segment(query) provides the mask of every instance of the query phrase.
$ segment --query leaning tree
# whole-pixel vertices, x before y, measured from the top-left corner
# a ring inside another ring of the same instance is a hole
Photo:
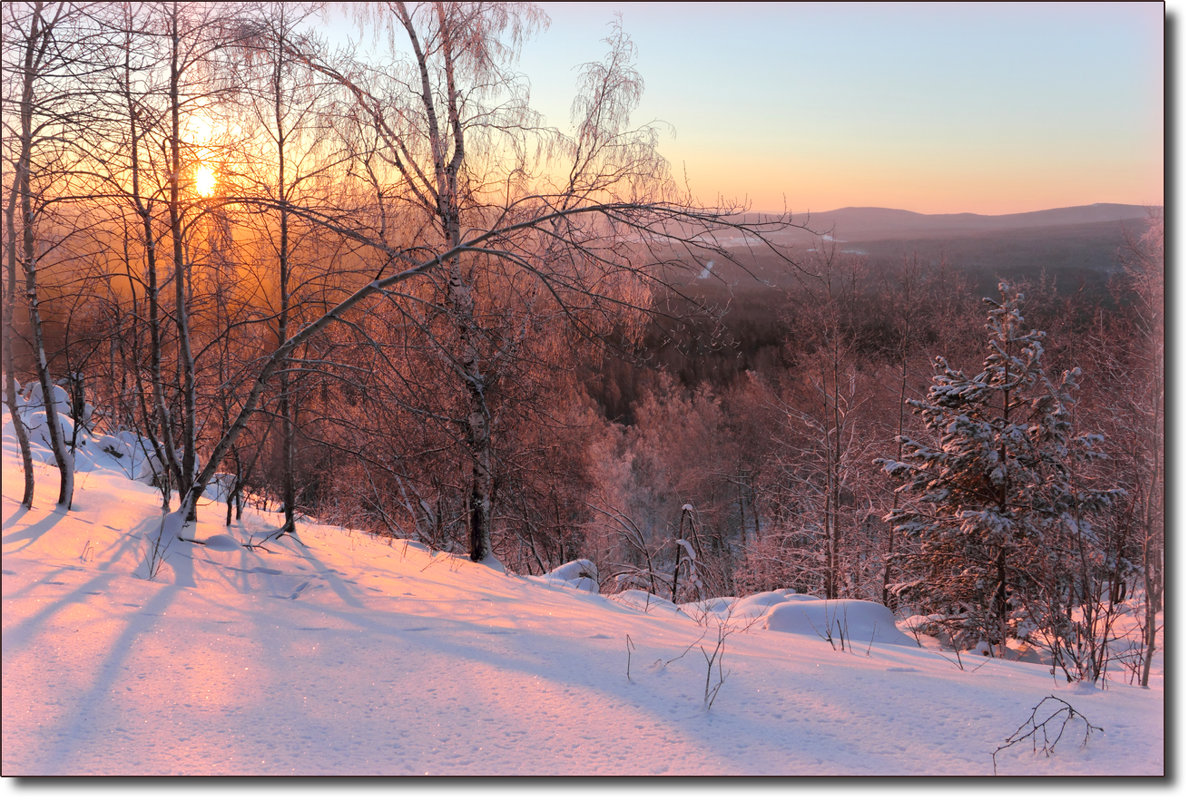
[[[369,179],[403,224],[399,230],[365,222],[377,216],[358,210],[259,196],[238,199],[246,207],[278,211],[351,243],[368,276],[323,315],[305,323],[257,363],[251,387],[240,396],[234,417],[209,452],[166,532],[178,534],[223,458],[247,426],[298,349],[334,326],[356,326],[354,317],[381,298],[434,350],[443,381],[454,387],[456,435],[468,472],[467,511],[470,557],[478,562],[490,559],[497,445],[492,441],[494,406],[533,337],[548,336],[554,327],[535,324],[545,314],[590,338],[607,337],[626,311],[647,312],[653,287],[679,290],[673,276],[710,256],[725,261],[738,259],[738,247],[719,244],[740,238],[793,264],[771,236],[793,224],[788,218],[745,219],[741,207],[706,207],[677,191],[658,152],[656,127],[631,128],[627,121],[639,95],[639,79],[631,65],[630,41],[616,31],[610,38],[611,56],[583,71],[583,101],[574,105],[575,134],[567,135],[541,125],[528,107],[521,81],[508,69],[517,44],[534,26],[536,10],[515,4],[430,3],[418,7],[394,2],[381,10],[405,49],[381,67],[321,54],[310,40],[286,40],[285,53],[341,87],[343,128],[363,127],[376,157]],[[360,160],[344,179],[367,174],[372,167]],[[511,325],[502,310],[511,307],[522,310]]]

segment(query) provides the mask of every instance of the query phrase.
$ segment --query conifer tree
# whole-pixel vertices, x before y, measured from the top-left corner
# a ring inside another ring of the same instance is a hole
[[[987,299],[988,352],[980,372],[971,377],[938,356],[934,384],[925,399],[909,402],[935,441],[928,442],[903,436],[903,460],[879,459],[875,462],[903,484],[898,488],[906,503],[888,514],[887,519],[916,547],[904,557],[907,580],[898,590],[930,612],[946,615],[954,634],[968,641],[982,639],[1003,657],[1008,637],[1027,616],[1029,603],[1052,595],[1051,588],[1037,584],[1061,580],[1047,567],[1073,536],[1084,541],[1092,535],[1092,513],[1109,503],[1113,493],[1083,489],[1074,471],[1079,460],[1094,458],[1098,438],[1073,436],[1073,396],[1081,370],[1067,370],[1058,382],[1051,381],[1042,366],[1044,332],[1026,328],[1021,312],[1023,295],[1001,282],[999,301]],[[1055,625],[1050,604],[1043,615],[1049,625]]]

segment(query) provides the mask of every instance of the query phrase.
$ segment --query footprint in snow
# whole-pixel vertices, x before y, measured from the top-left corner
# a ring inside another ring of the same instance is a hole
[[[297,587],[294,590],[288,597],[289,600],[295,600],[304,590],[308,588],[310,582],[306,581],[301,584]]]

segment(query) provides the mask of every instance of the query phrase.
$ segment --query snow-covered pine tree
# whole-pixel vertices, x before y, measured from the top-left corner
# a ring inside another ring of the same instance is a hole
[[[987,299],[988,352],[981,371],[971,378],[938,356],[934,384],[924,400],[908,401],[935,439],[932,443],[903,436],[903,459],[876,459],[876,463],[899,482],[903,504],[885,517],[915,546],[904,556],[905,582],[898,591],[928,612],[943,614],[953,635],[968,643],[985,639],[994,654],[1005,655],[1008,635],[1016,635],[1015,626],[1029,614],[1028,603],[1053,595],[1051,586],[1042,594],[1036,582],[1061,580],[1048,569],[1033,569],[1053,565],[1052,553],[1065,549],[1071,536],[1087,538],[1089,513],[1109,502],[1112,492],[1087,491],[1075,482],[1072,467],[1081,457],[1092,458],[1095,437],[1074,437],[1072,429],[1073,392],[1077,390],[1078,368],[1066,372],[1055,385],[1042,367],[1044,332],[1026,329],[1020,308],[1024,296],[1006,283],[1000,283],[1001,300]],[[1052,626],[1052,605],[1046,605],[1044,618]]]

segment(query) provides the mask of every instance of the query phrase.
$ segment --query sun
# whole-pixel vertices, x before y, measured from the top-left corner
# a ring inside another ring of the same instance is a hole
[[[215,171],[210,167],[204,164],[199,164],[194,171],[195,188],[199,195],[205,197],[210,197],[214,193],[217,181],[217,177]]]

